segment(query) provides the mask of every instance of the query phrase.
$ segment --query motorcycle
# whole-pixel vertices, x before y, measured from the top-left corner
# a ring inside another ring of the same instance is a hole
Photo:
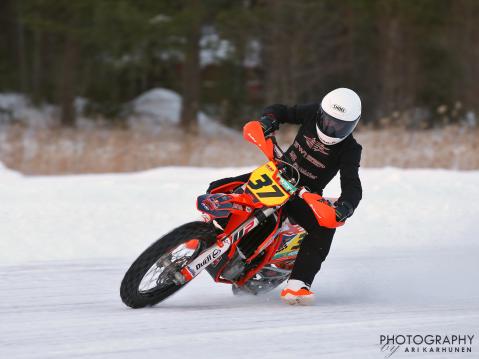
[[[320,225],[330,228],[337,228],[345,223],[336,221],[334,199],[326,198],[298,186],[300,174],[296,167],[292,165],[278,145],[273,134],[264,133],[259,121],[250,121],[243,127],[243,137],[258,147],[268,157],[268,162],[253,171],[246,182],[233,181],[219,186],[198,197],[196,205],[204,220],[187,223],[173,230],[156,241],[135,260],[126,273],[121,283],[120,294],[123,303],[132,308],[140,308],[154,305],[166,299],[190,282],[205,269],[216,282],[231,284],[234,294],[244,293],[257,294],[272,290],[288,278],[306,231],[291,221],[282,208],[292,196],[299,196],[309,205]]]

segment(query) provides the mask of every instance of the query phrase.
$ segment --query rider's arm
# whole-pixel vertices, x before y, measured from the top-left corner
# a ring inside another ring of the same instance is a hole
[[[338,205],[344,202],[352,206],[352,210],[348,217],[350,216],[359,203],[362,197],[362,187],[358,172],[360,163],[362,148],[359,144],[354,141],[342,154],[340,160],[340,173],[341,195],[337,201]]]
[[[281,104],[277,104],[271,105],[265,108],[262,113],[262,116],[267,116],[269,115],[275,119],[280,123],[302,124],[306,120],[312,118],[316,118],[319,106],[316,102],[312,104],[306,104],[296,105],[291,107]]]

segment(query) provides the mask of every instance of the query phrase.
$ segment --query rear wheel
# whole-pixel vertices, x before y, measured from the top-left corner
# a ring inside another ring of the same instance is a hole
[[[192,222],[181,226],[159,239],[143,252],[131,266],[123,278],[120,289],[120,295],[123,302],[131,308],[140,308],[157,304],[183,287],[187,283],[182,283],[179,271],[198,256],[202,251],[215,243],[216,235],[214,227],[211,223],[197,222]]]

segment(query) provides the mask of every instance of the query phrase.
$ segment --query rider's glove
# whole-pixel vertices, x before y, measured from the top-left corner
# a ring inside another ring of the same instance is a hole
[[[353,214],[354,210],[353,206],[348,202],[346,201],[342,201],[340,202],[336,202],[335,204],[336,220],[339,222],[343,222]]]
[[[259,121],[260,122],[263,129],[263,131],[265,135],[266,136],[270,134],[279,129],[279,123],[277,119],[275,118],[273,114],[263,114]]]

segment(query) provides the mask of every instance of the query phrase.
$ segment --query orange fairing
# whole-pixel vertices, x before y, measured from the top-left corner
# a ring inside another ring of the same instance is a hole
[[[334,208],[329,205],[327,201],[322,198],[324,197],[314,193],[306,192],[302,194],[302,197],[313,211],[319,224],[324,227],[331,228],[335,228],[343,225],[345,222],[336,222],[336,214]]]
[[[253,198],[249,195],[243,193],[241,194],[230,194],[233,203],[239,204],[243,206],[247,207],[251,210],[239,210],[234,209],[230,210],[231,214],[232,214],[224,231],[225,234],[229,235],[242,223],[251,216],[251,211],[255,208],[259,208],[263,206],[260,202],[253,203]]]
[[[266,156],[270,160],[274,160],[273,141],[269,138],[265,139],[262,127],[259,121],[249,121],[243,128],[243,136],[247,141],[252,143],[256,145]]]

